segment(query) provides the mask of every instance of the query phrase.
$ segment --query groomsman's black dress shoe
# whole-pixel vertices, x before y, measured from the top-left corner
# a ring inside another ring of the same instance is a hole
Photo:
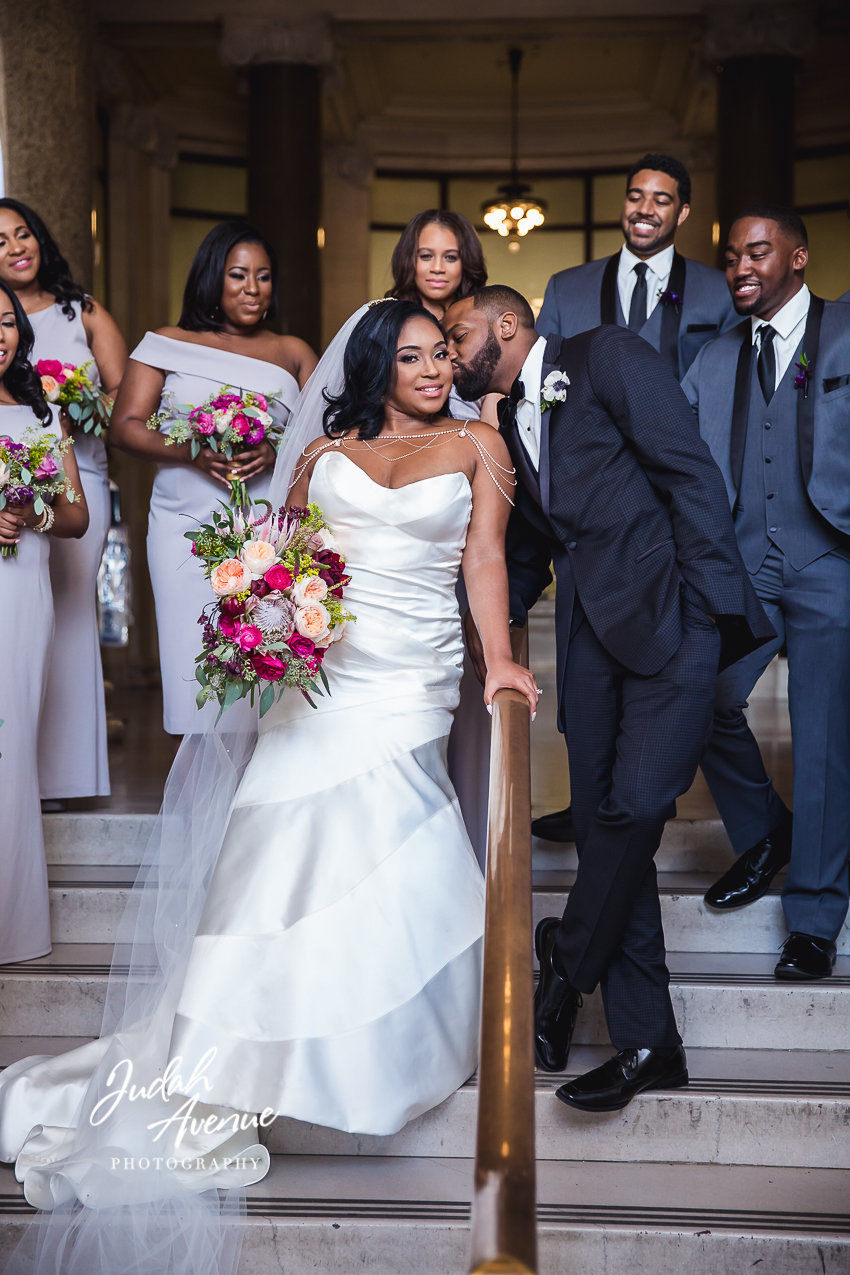
[[[533,820],[531,826],[532,835],[541,839],[561,843],[575,842],[575,835],[572,818],[571,805],[563,810],[556,811]]]
[[[559,923],[558,918],[550,917],[539,921],[535,934],[535,946],[540,966],[540,975],[534,999],[535,1033],[534,1039],[536,1062],[541,1069],[553,1072],[563,1070],[566,1066],[578,1010],[582,1003],[581,994],[555,969],[552,958],[555,937]]]
[[[561,1086],[556,1092],[556,1097],[572,1107],[591,1112],[607,1112],[623,1109],[636,1094],[646,1090],[665,1089],[680,1087],[689,1083],[685,1051],[681,1045],[671,1047],[622,1050],[599,1067]]]
[[[774,970],[775,977],[785,980],[814,980],[829,976],[832,971],[836,957],[836,946],[834,941],[793,931],[784,942],[780,959]]]
[[[792,817],[788,811],[778,825],[755,845],[737,857],[731,868],[704,894],[705,903],[712,908],[724,910],[742,907],[759,899],[767,892],[775,875],[789,862],[791,853]]]

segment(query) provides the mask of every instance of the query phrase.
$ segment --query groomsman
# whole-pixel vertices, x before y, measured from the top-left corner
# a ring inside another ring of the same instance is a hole
[[[521,623],[550,578],[550,561],[557,574],[558,720],[567,737],[580,867],[563,918],[545,918],[536,929],[540,979],[535,999],[535,1048],[539,1067],[552,1072],[565,1068],[580,997],[600,984],[615,1055],[608,1062],[557,1090],[562,1101],[591,1112],[620,1109],[642,1090],[686,1084],[688,1071],[670,999],[654,857],[675,798],[691,784],[710,730],[718,661],[735,660],[773,634],[741,563],[721,478],[679,388],[662,359],[632,332],[607,325],[568,339],[538,337],[529,305],[510,287],[487,287],[450,306],[444,318],[458,391],[466,399],[493,392],[506,396],[499,405],[500,425],[517,469],[518,487],[507,542],[512,620]]]
[[[722,273],[679,255],[674,246],[675,232],[690,215],[691,181],[686,167],[679,160],[663,154],[646,154],[635,162],[628,174],[621,222],[625,242],[621,250],[610,257],[562,271],[550,278],[537,326],[540,332],[568,337],[606,323],[631,328],[662,354],[680,381],[702,346],[734,324],[736,318]],[[537,818],[531,827],[534,835],[554,841],[571,841],[574,837],[570,808]]]
[[[762,897],[777,872],[791,859],[781,899],[790,933],[774,972],[780,979],[816,979],[830,974],[848,905],[848,853],[850,849],[850,307],[813,296],[803,281],[808,258],[806,227],[796,213],[760,206],[743,212],[731,227],[726,254],[726,276],[736,310],[746,321],[702,350],[683,383],[703,435],[723,473],[743,560],[778,637],[720,675],[712,737],[701,764],[738,859],[704,897],[714,909],[734,909]],[[793,766],[793,818],[775,791],[743,712],[751,689],[783,643],[787,646]]]
[[[660,352],[681,381],[702,346],[735,324],[735,313],[721,272],[681,256],[674,248],[676,230],[689,217],[691,186],[688,170],[678,159],[662,154],[648,154],[635,161],[627,177],[621,223],[625,244],[613,256],[561,271],[550,278],[537,325],[542,334],[556,333],[565,338],[606,323],[629,327]]]

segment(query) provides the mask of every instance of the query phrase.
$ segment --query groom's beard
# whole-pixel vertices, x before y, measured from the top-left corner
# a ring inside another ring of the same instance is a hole
[[[494,373],[500,361],[501,346],[491,329],[485,342],[469,364],[454,368],[454,385],[461,398],[468,401],[476,400],[487,394]]]

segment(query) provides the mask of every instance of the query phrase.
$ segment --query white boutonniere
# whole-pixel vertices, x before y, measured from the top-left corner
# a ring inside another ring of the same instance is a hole
[[[570,384],[569,378],[564,372],[556,370],[550,373],[546,378],[541,389],[541,395],[540,399],[541,411],[548,411],[558,403],[566,401],[568,388]]]

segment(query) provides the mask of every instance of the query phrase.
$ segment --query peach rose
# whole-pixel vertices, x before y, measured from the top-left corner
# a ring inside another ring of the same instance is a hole
[[[245,543],[240,552],[240,558],[254,578],[261,578],[267,569],[271,567],[275,560],[275,551],[271,544],[262,540],[250,540]]]
[[[55,403],[58,401],[60,393],[60,382],[53,376],[45,375],[40,378],[43,392],[48,402]]]
[[[320,576],[308,576],[295,582],[292,588],[291,596],[297,607],[303,607],[310,603],[321,603],[327,594],[328,586]]]
[[[294,618],[295,627],[298,633],[310,639],[315,643],[323,640],[328,634],[330,622],[330,615],[324,606],[319,602],[314,602],[297,609]]]
[[[234,595],[250,587],[251,577],[242,562],[235,558],[230,558],[219,564],[211,573],[210,582],[213,590],[218,597],[226,597]]]

